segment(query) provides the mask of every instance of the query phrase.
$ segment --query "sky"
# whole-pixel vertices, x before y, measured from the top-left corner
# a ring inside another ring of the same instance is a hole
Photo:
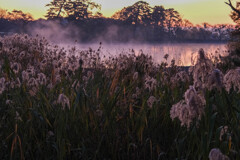
[[[194,24],[200,24],[206,22],[212,24],[221,24],[225,23],[234,24],[229,15],[231,11],[230,7],[225,4],[226,0],[144,0],[152,6],[158,5],[162,5],[166,8],[173,8],[177,10],[185,20],[186,19],[190,20]],[[14,9],[21,10],[25,12],[31,13],[34,17],[36,19],[40,18],[44,18],[45,13],[46,15],[47,7],[44,6],[52,0],[0,0],[0,8],[10,11]],[[92,0],[95,2],[99,3],[102,7],[101,11],[105,17],[110,17],[114,13],[119,10],[120,10],[124,7],[134,4],[138,0]],[[232,0],[234,5],[236,0]]]

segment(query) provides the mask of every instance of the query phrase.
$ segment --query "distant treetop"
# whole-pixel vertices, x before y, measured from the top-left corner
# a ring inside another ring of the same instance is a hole
[[[34,20],[33,16],[29,13],[24,13],[23,11],[19,10],[14,10],[11,12],[7,12],[9,11],[0,8],[0,19],[16,20],[32,21]]]
[[[98,4],[89,0],[53,0],[48,4],[45,6],[49,7],[49,8],[45,17],[49,19],[60,18],[67,18],[73,20],[80,20],[101,16],[101,13],[99,12],[101,8],[102,7]]]

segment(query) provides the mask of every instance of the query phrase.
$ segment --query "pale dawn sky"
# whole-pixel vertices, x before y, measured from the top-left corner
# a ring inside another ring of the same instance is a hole
[[[166,8],[173,8],[177,10],[184,18],[189,20],[195,24],[200,24],[204,22],[207,22],[211,24],[229,23],[234,24],[229,16],[231,10],[224,2],[228,0],[144,0],[152,6],[157,5],[162,5]],[[31,13],[35,19],[39,18],[43,18],[46,13],[47,7],[44,6],[51,1],[49,0],[0,0],[0,8],[5,9],[12,11],[13,9],[22,10],[25,12]],[[102,12],[104,16],[109,17],[115,12],[127,6],[134,4],[138,0],[93,0],[102,5]],[[236,0],[233,0],[233,4],[235,4]]]

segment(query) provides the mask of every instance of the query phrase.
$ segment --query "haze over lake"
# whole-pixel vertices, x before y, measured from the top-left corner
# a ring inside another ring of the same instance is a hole
[[[133,53],[133,50],[136,55],[138,55],[142,53],[146,54],[151,55],[155,63],[160,63],[167,60],[163,58],[165,54],[169,55],[167,62],[170,63],[172,59],[175,59],[177,65],[184,66],[188,66],[192,65],[192,60],[194,60],[200,48],[203,48],[206,54],[211,58],[215,56],[219,57],[219,55],[224,56],[228,55],[227,48],[227,44],[223,43],[176,43],[154,44],[113,44],[103,43],[101,49],[101,54],[107,56],[116,56],[120,54],[126,54]],[[87,50],[90,48],[94,50],[96,50],[101,46],[98,44],[76,44],[80,50]]]

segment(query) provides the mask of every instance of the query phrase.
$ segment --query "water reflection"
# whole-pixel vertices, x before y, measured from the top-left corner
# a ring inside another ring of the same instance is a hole
[[[136,55],[137,55],[141,53],[142,52],[145,54],[151,55],[155,63],[160,63],[166,60],[162,57],[166,54],[170,55],[167,61],[169,64],[172,59],[175,59],[177,65],[183,66],[187,66],[192,65],[197,55],[199,48],[203,48],[208,57],[213,58],[211,57],[222,55],[220,56],[225,56],[228,54],[227,51],[226,44],[212,43],[194,43],[174,44],[106,44],[106,43],[102,45],[102,53],[107,56],[116,56],[120,54],[125,54],[132,53],[133,49]],[[99,45],[100,44],[87,44],[85,45],[80,45],[79,47],[84,50],[84,49],[88,49],[90,47],[93,49],[98,49]]]

